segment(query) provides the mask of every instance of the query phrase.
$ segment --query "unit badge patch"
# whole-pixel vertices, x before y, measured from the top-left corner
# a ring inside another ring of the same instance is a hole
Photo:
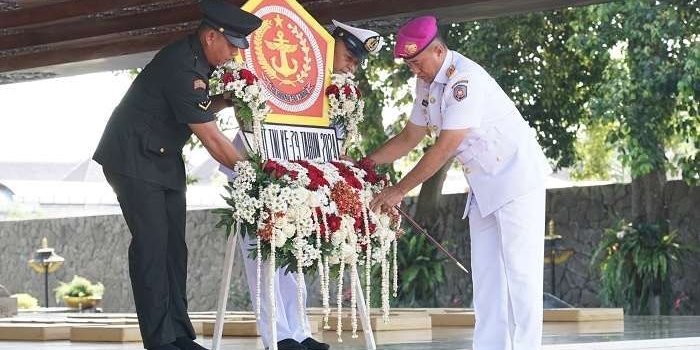
[[[460,101],[466,98],[467,96],[467,85],[465,84],[457,84],[453,86],[453,96],[456,101]]]
[[[203,89],[203,90],[206,89],[207,86],[205,82],[201,79],[196,79],[198,80],[194,80],[193,84],[193,88],[194,90]]]

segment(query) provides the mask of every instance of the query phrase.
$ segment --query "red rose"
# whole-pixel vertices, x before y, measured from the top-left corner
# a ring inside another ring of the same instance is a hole
[[[314,191],[323,186],[329,186],[329,184],[325,178],[323,172],[314,166],[307,161],[303,160],[296,160],[295,162],[300,165],[307,169],[309,178],[311,183],[307,186],[307,189]]]
[[[263,167],[263,171],[268,174],[276,178],[280,178],[290,172],[285,167],[278,163],[272,160],[267,160]],[[296,174],[291,174],[289,175],[294,178],[292,179],[296,179]]]
[[[336,167],[339,171],[340,172],[342,173],[346,168],[344,164],[337,161],[331,161],[330,163]]]
[[[263,171],[269,174],[271,174],[276,169],[279,164],[272,160],[267,160],[264,165],[263,167]]]
[[[341,225],[341,218],[336,215],[332,214],[327,216],[327,220],[328,226],[331,232],[335,232],[338,231]]]
[[[320,186],[320,181],[318,177],[311,173],[309,173],[310,184],[306,188],[312,191],[316,191],[321,185]]]
[[[368,225],[369,232],[372,233],[376,232],[377,225],[375,223],[371,222]]]
[[[383,179],[378,176],[378,174],[372,169],[368,170],[367,169],[367,173],[364,179],[366,181],[372,184],[377,184]]]
[[[362,215],[358,216],[360,217],[355,217],[354,220],[354,228],[356,232],[360,232],[364,233],[363,227],[363,223],[364,221],[362,217]]]
[[[352,88],[348,85],[344,85],[343,88],[343,93],[345,96],[346,97],[350,97],[353,93],[353,92]]]
[[[280,165],[275,169],[275,174],[276,178],[280,178],[286,174],[287,174],[288,171],[287,170],[284,166]]]
[[[353,175],[353,176],[344,177],[344,178],[349,185],[357,189],[362,190],[363,188],[363,186],[361,182]]]
[[[374,161],[369,158],[365,157],[355,164],[355,166],[363,170],[365,170],[367,174],[364,178],[364,180],[372,184],[376,184],[384,180],[379,175],[376,170],[376,166]]]
[[[347,166],[343,163],[335,161],[332,161],[331,164],[334,165],[347,184],[357,189],[363,189],[363,185],[355,176],[354,172]]]
[[[235,79],[233,74],[231,73],[225,73],[222,78],[222,80],[224,84],[225,85],[234,81]]]
[[[307,187],[308,189],[313,191],[317,190],[321,187],[325,186],[329,186],[329,184],[323,176],[324,175],[313,172],[309,172],[308,177],[309,175],[310,183]]]
[[[333,85],[328,86],[326,90],[325,95],[330,97],[332,95],[336,97],[338,97],[340,92],[338,87],[336,85],[332,84]]]
[[[250,71],[246,69],[241,69],[240,72],[240,77],[245,80],[247,85],[252,85],[256,80],[257,82],[257,77]]]
[[[375,165],[375,163],[372,159],[368,157],[365,157],[355,164],[359,168],[367,171],[368,170],[374,169]]]

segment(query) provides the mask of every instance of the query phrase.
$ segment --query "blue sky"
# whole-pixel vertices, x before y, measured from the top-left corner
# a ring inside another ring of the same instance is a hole
[[[23,83],[0,85],[0,127],[3,132],[0,138],[0,161],[61,162],[76,162],[89,158],[92,154],[112,110],[124,94],[130,83],[129,75],[109,72],[102,72],[70,77],[41,80]]]

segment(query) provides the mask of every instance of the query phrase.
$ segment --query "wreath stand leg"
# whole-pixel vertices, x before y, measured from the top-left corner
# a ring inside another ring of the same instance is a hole
[[[228,236],[222,275],[217,304],[217,312],[212,342],[212,350],[219,350],[220,348],[223,330],[225,312],[229,294],[230,284],[235,254],[235,250],[240,232],[240,225],[238,222],[234,232]]]
[[[359,278],[359,274],[356,274],[355,278],[356,278],[355,284],[357,289],[356,292],[358,309],[363,332],[365,339],[366,346],[368,350],[376,350],[376,346],[375,339],[373,334],[369,312],[371,311],[367,309],[363,289]]]

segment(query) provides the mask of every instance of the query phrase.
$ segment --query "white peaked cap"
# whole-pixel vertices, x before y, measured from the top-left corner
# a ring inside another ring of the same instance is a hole
[[[381,49],[384,43],[383,38],[375,31],[350,26],[332,19],[333,23],[336,27],[333,34],[343,39],[352,53],[358,56],[362,59],[368,54],[377,54]],[[348,33],[353,37],[347,37]]]

